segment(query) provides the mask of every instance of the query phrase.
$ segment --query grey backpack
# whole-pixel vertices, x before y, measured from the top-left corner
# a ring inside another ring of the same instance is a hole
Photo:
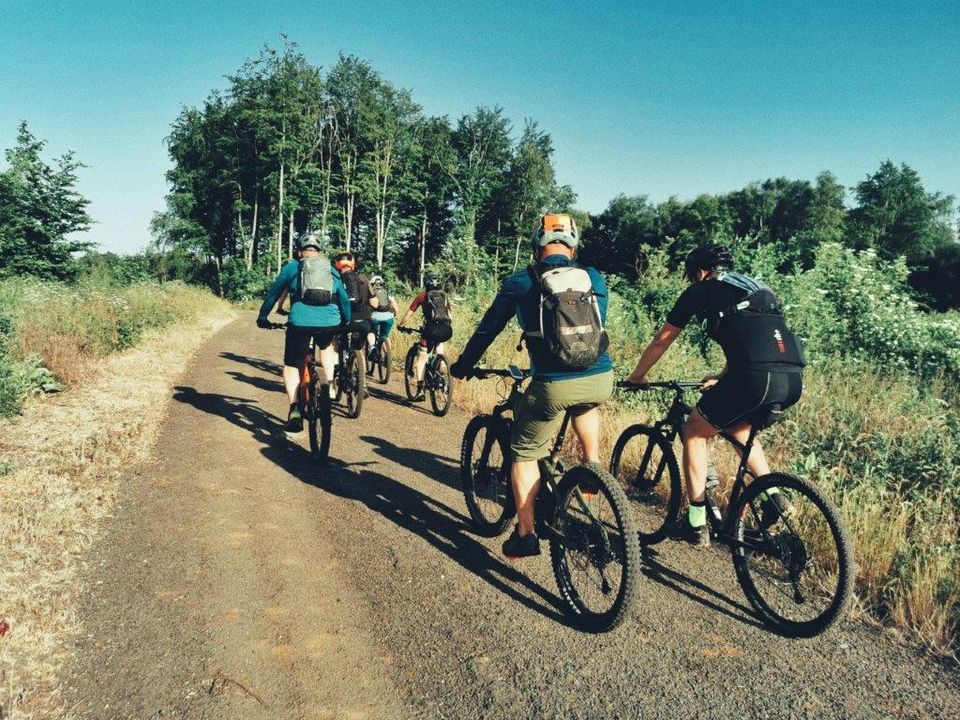
[[[599,306],[590,275],[583,267],[574,264],[553,268],[542,266],[543,272],[539,273],[536,267],[531,266],[527,269],[540,293],[539,318],[540,328],[526,331],[525,337],[541,339],[548,350],[564,368],[572,371],[585,370],[593,366],[608,346],[608,339],[602,321]]]
[[[375,296],[378,300],[378,306],[376,309],[377,312],[391,312],[391,305],[388,293],[384,288],[380,288],[375,292]]]
[[[299,266],[299,293],[300,301],[307,305],[316,306],[326,305],[332,302],[333,298],[334,277],[330,261],[327,257],[322,256],[301,259]]]

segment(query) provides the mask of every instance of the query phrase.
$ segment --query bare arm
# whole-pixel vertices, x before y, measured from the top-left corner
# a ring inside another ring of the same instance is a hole
[[[635,368],[626,381],[638,384],[646,381],[646,376],[652,368],[660,359],[682,330],[666,322],[650,342],[643,352]]]

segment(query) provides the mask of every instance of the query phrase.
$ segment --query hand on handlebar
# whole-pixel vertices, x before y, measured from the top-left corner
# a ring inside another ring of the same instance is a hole
[[[719,380],[719,376],[713,375],[707,376],[701,379],[700,391],[704,391],[714,386]]]

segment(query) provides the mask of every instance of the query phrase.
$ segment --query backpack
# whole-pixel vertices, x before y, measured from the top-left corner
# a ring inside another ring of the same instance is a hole
[[[748,293],[742,300],[717,312],[715,317],[708,318],[707,334],[720,343],[732,366],[746,367],[774,363],[781,363],[803,367],[807,362],[800,341],[787,326],[784,318],[780,301],[770,288],[742,274],[728,272],[721,275],[716,279],[744,290]]]
[[[324,256],[300,259],[298,277],[299,283],[298,293],[300,302],[312,306],[319,306],[326,305],[332,302],[333,298],[334,277],[329,259]]]
[[[427,293],[423,307],[426,321],[433,324],[450,324],[452,320],[449,301],[445,292],[441,290],[430,290]]]
[[[378,300],[378,306],[375,311],[378,312],[391,312],[391,305],[389,295],[384,288],[381,288],[376,291],[375,296]]]
[[[546,269],[540,274],[534,265],[528,266],[528,271],[540,295],[539,312],[539,330],[525,331],[525,337],[541,339],[549,352],[563,368],[572,371],[586,370],[593,366],[608,347],[609,341],[603,325],[596,293],[589,273],[580,265],[573,264],[558,267],[540,266]]]
[[[355,271],[351,271],[346,273],[342,273],[341,276],[346,292],[350,300],[352,313],[353,317],[360,317],[364,311],[363,284],[366,280],[361,274]]]

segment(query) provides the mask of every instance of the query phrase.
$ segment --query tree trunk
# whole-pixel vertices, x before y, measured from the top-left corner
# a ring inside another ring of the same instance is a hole
[[[425,209],[421,223],[420,242],[419,282],[420,288],[424,287],[425,273],[425,248],[427,233],[427,214]]]
[[[288,258],[293,260],[294,240],[294,214],[292,211],[289,216],[288,233]]]
[[[515,257],[513,265],[513,271],[515,272],[519,262],[519,256],[522,236],[518,234],[516,238]]]
[[[248,271],[252,269],[255,255],[255,249],[257,240],[258,220],[259,198],[259,187],[255,192],[255,196],[250,239],[250,244],[246,258],[246,268]]]
[[[279,180],[279,189],[278,214],[277,237],[276,253],[277,269],[277,275],[282,268],[282,245],[283,223],[283,211],[282,211],[284,195],[284,180],[285,166],[281,161]]]

